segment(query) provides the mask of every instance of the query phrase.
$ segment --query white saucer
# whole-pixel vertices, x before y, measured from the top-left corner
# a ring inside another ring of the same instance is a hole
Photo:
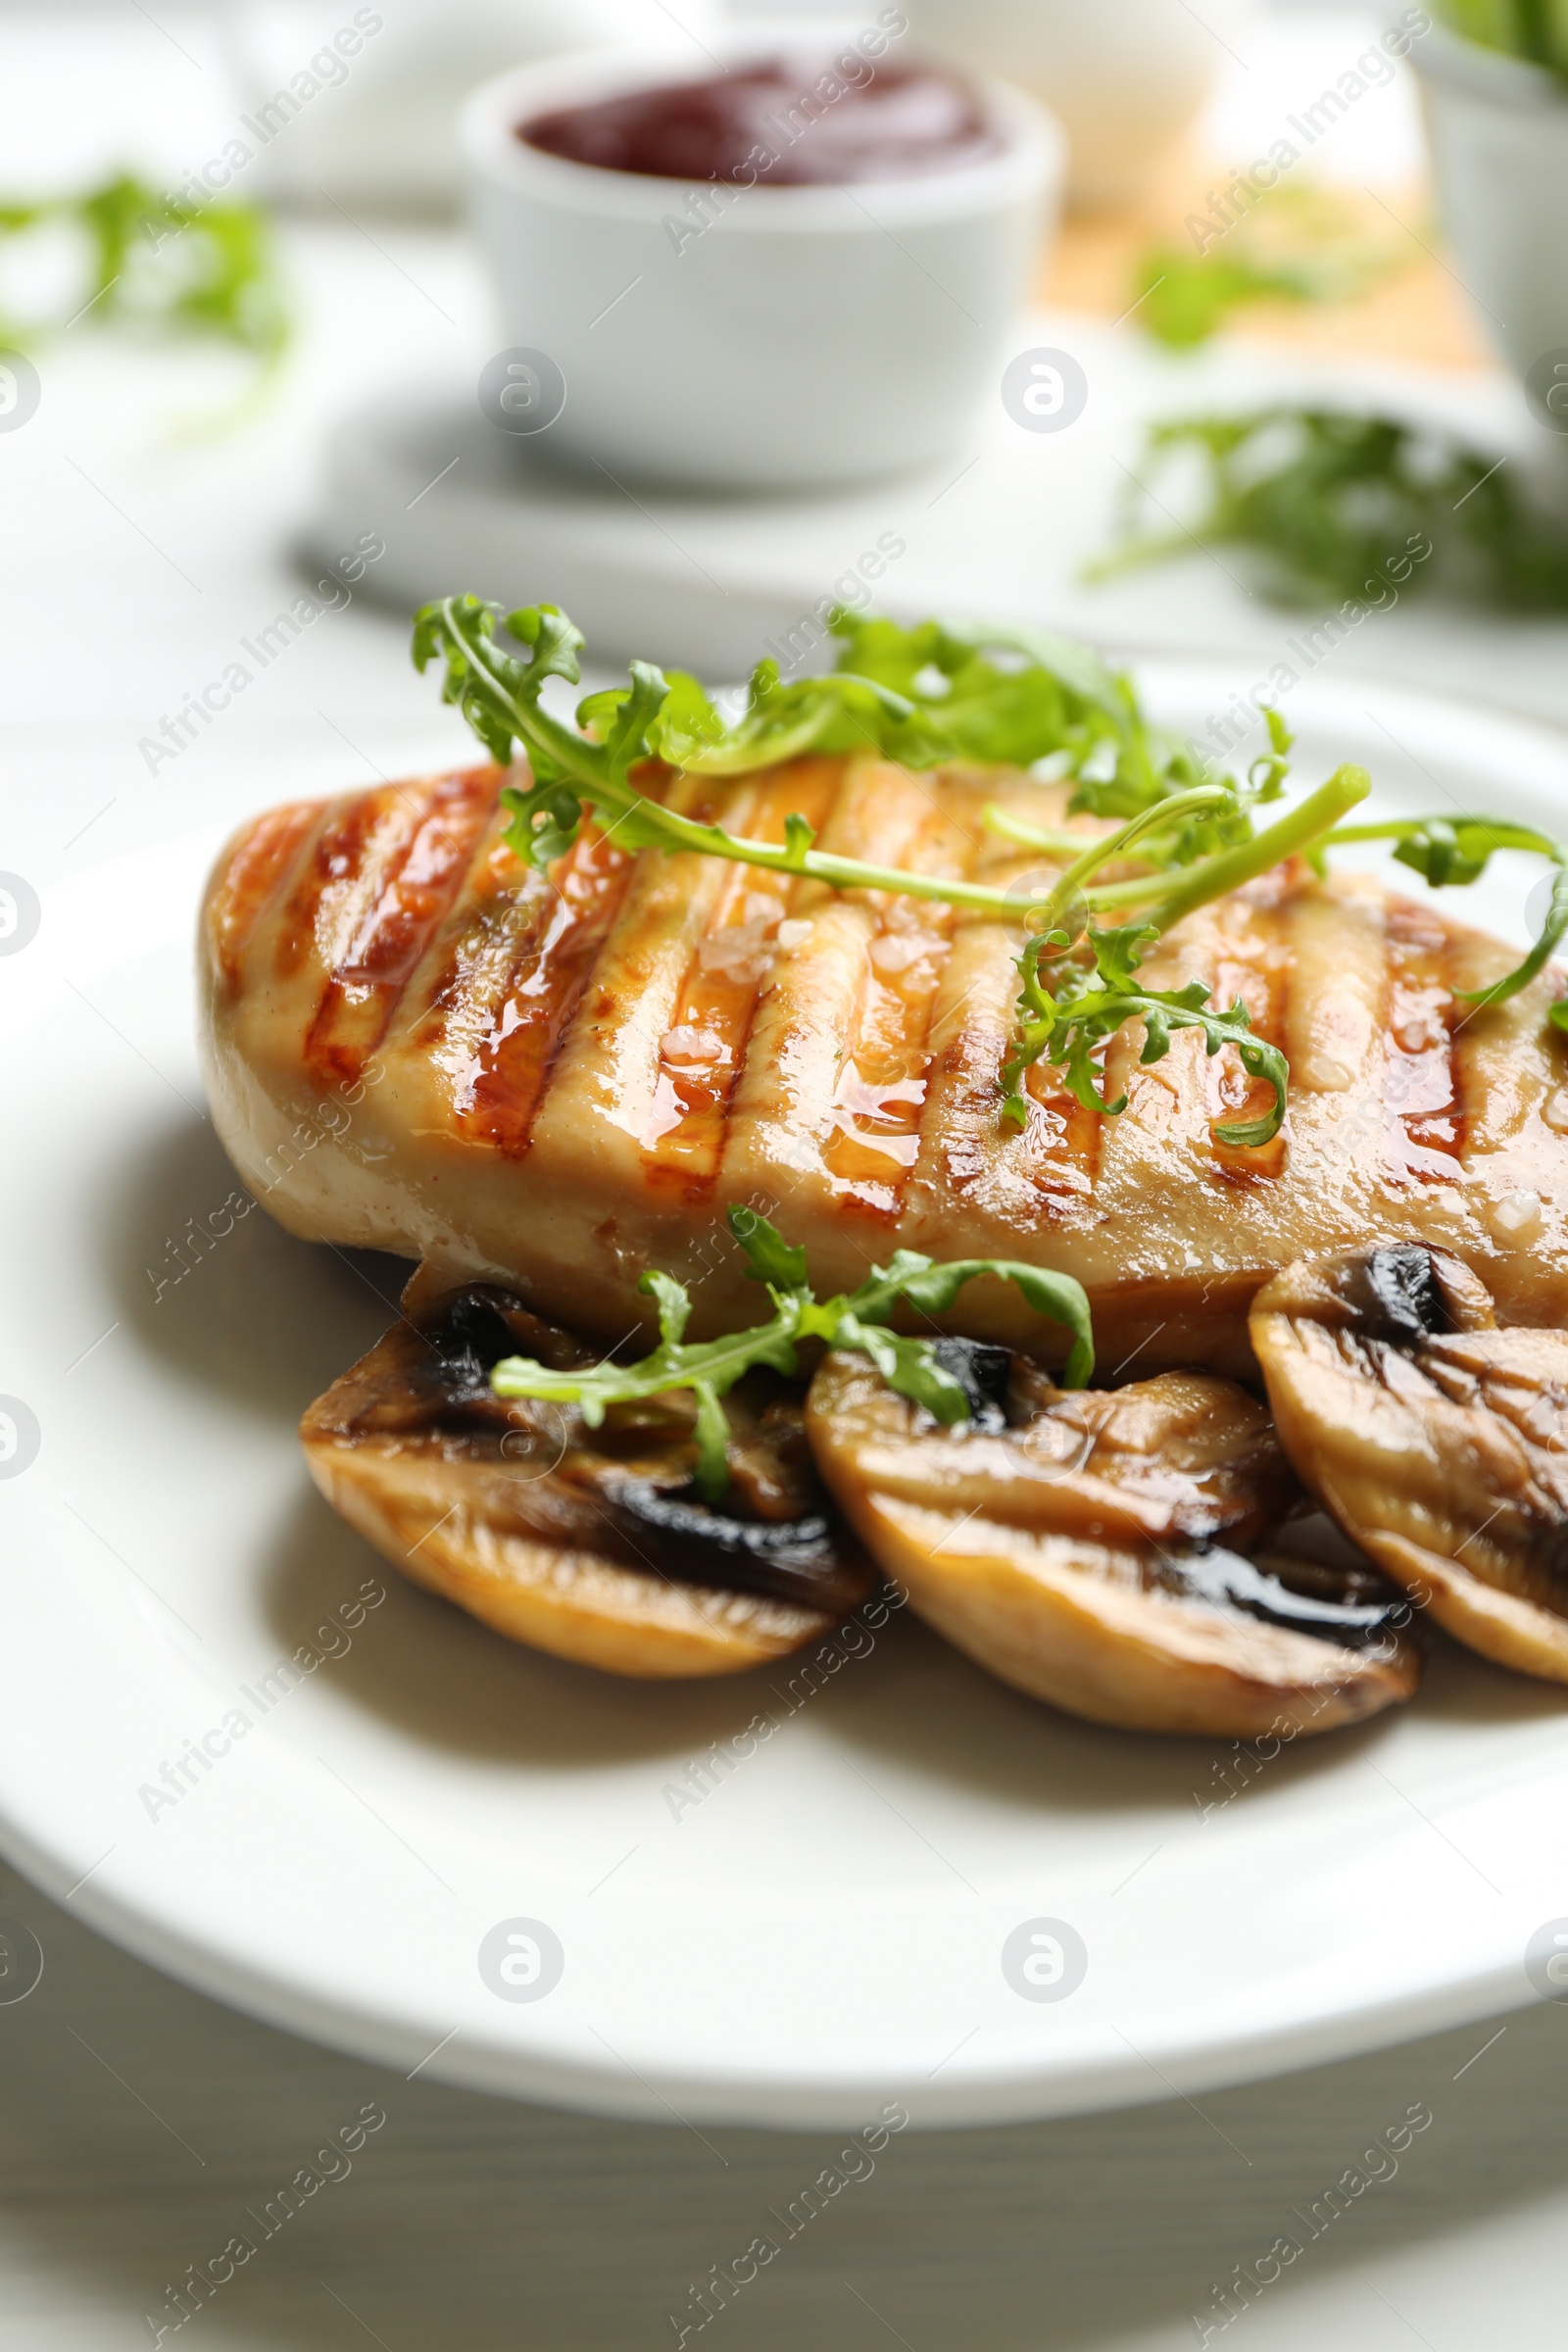
[[[899,549],[879,572],[879,602],[893,589],[909,540],[891,518],[911,508],[926,512],[952,473],[906,478],[869,493],[741,499],[662,491],[555,463],[548,436],[513,438],[486,420],[467,387],[423,387],[376,399],[335,425],[326,444],[326,493],[312,532],[313,546],[328,555],[373,523],[387,552],[365,584],[377,601],[408,610],[442,594],[467,588],[507,606],[548,601],[561,605],[584,630],[595,658],[637,656],[739,678],[769,652],[786,667],[827,636],[819,612],[835,602],[835,585],[882,536]]]
[[[1323,615],[1285,612],[1254,591],[1249,561],[1224,546],[1090,584],[1087,569],[1116,536],[1116,511],[1151,419],[1286,402],[1355,403],[1429,422],[1504,451],[1527,472],[1540,454],[1518,396],[1503,377],[1363,368],[1351,389],[1333,366],[1234,341],[1174,359],[1140,339],[1066,314],[1038,314],[1021,324],[1018,350],[1064,350],[1087,378],[1087,404],[1065,431],[1025,431],[997,399],[957,424],[952,461],[927,473],[872,481],[856,490],[744,499],[659,488],[559,464],[548,433],[514,438],[481,415],[474,379],[447,373],[398,383],[342,416],[328,433],[309,535],[314,552],[328,558],[373,528],[387,551],[364,575],[363,591],[404,616],[424,600],[469,588],[508,607],[549,600],[572,614],[598,666],[636,656],[734,680],[770,655],[788,674],[823,664],[824,617],[838,600],[899,614],[1003,615],[1093,641],[1232,662],[1220,705],[1288,659],[1286,640]],[[1385,582],[1367,593],[1383,610],[1342,638],[1331,664],[1446,692],[1453,678],[1486,679],[1485,691],[1512,708],[1568,722],[1564,623],[1392,592]]]

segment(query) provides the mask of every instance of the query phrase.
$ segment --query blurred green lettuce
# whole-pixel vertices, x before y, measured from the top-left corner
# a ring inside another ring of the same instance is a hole
[[[1440,22],[1473,42],[1534,61],[1568,76],[1568,0],[1435,0],[1435,13]]]

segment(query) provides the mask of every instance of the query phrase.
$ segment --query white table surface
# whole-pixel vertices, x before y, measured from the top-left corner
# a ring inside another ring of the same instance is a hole
[[[0,2345],[4,2352],[132,2352],[188,2264],[205,2261],[369,2101],[388,2117],[344,2178],[320,2190],[173,2342],[249,2352],[348,2352],[375,2340],[394,2352],[655,2352],[677,2341],[669,2320],[711,2265],[728,2262],[837,2155],[839,2137],[606,2124],[487,2099],[327,2055],[222,2010],[122,1956],[5,1875],[0,1911],[30,1923],[45,1950],[45,1976],[26,2001],[0,2011]],[[903,2136],[772,2262],[697,2342],[744,2352],[870,2352],[901,2343],[917,2352],[1178,2352],[1237,2264],[1251,2267],[1325,2192],[1412,2103],[1433,2115],[1391,2178],[1364,2190],[1223,2338],[1257,2352],[1560,2352],[1568,2257],[1568,2011],[1543,2004],[1496,2024],[1205,2099],[1042,2126]]]
[[[154,2340],[146,2316],[368,2099],[389,2119],[340,2180],[289,2223],[191,2328],[233,2352],[381,2342],[390,2352],[526,2346],[603,2352],[674,2342],[692,2282],[741,2250],[836,2152],[828,2136],[608,2126],[385,2076],[236,2017],[124,1957],[0,1870],[0,1915],[28,1922],[46,1953],[39,1988],[0,2014],[0,2352],[102,2352]],[[1413,2101],[1434,2115],[1391,2179],[1368,2188],[1237,2325],[1257,2352],[1308,2346],[1554,2349],[1563,2342],[1568,2013],[1540,2005],[1506,2021],[1207,2099],[1047,2126],[901,2138],[712,2325],[732,2346],[1122,2348],[1189,2345],[1234,2265],[1251,2266]],[[461,752],[465,733],[407,666],[406,626],[365,601],[321,619],[201,742],[150,777],[137,744],[299,588],[288,552],[311,525],[323,419],[415,367],[476,368],[493,340],[469,259],[449,236],[338,221],[289,231],[308,328],[278,399],[247,426],[202,438],[177,423],[215,399],[213,371],[77,332],[40,355],[46,400],[24,431],[0,438],[0,622],[7,651],[0,863],[48,887],[55,874],[281,794],[339,788]],[[9,178],[94,169],[114,141],[166,171],[205,153],[224,97],[213,55],[184,17],[0,21],[0,131]],[[1241,687],[1283,621],[1203,561],[1094,595],[1074,583],[1077,557],[1103,540],[1132,415],[1271,379],[1274,363],[1230,346],[1184,375],[1139,355],[1122,336],[1123,408],[1060,456],[1063,536],[1042,555],[1039,612],[1112,641],[1235,649]],[[1568,719],[1568,629],[1412,609],[1344,656],[1348,665]],[[1370,387],[1510,436],[1518,405],[1501,378],[1383,378]]]

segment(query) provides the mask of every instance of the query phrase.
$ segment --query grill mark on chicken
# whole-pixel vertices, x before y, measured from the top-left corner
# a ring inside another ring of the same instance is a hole
[[[727,1136],[730,1100],[748,1053],[759,998],[768,985],[775,960],[791,951],[778,943],[779,926],[791,919],[801,886],[790,876],[737,864],[724,875],[713,922],[692,954],[669,1026],[661,1039],[644,1162],[651,1180],[679,1183],[690,1200],[700,1199],[716,1178]],[[783,843],[786,816],[798,811],[820,833],[842,783],[842,764],[835,760],[806,758],[760,777],[744,825],[754,839]],[[737,825],[737,809],[726,805],[721,821]]]
[[[1010,1047],[1018,986],[1017,959],[1021,935],[971,909],[942,910],[921,906],[919,913],[949,940],[925,1006],[925,1100],[916,1123],[918,1150],[901,1187],[903,1203],[929,1215],[939,1200],[980,1192],[1004,1192],[1030,1220],[1092,1195],[1101,1145],[1102,1114],[1077,1102],[1058,1071],[1043,1060],[1027,1071],[1022,1084],[1030,1114],[1022,1132],[998,1128],[997,1074]],[[967,876],[1003,889],[1017,886],[1020,919],[1031,899],[1030,881],[1060,869],[984,830],[984,806],[993,801],[1034,824],[1065,822],[1067,790],[984,774],[972,779],[961,768],[942,775],[956,826],[969,856],[955,861]]]
[[[281,982],[299,978],[313,953],[327,975],[336,967],[364,913],[373,902],[390,862],[398,856],[415,824],[408,800],[396,787],[385,787],[326,805],[320,825],[282,910],[274,942],[274,975]]]
[[[712,1184],[723,1144],[729,1100],[744,1054],[764,967],[773,953],[770,943],[788,910],[790,885],[781,877],[766,873],[754,878],[749,869],[737,865],[725,879],[713,924],[691,957],[668,1027],[661,1037],[645,1134],[644,1162],[651,1180],[677,1180],[694,1200]],[[755,838],[780,839],[754,819]]]
[[[1025,1215],[1035,1207],[1031,1177],[1035,1150],[1034,1129],[1016,1137],[1017,1152],[1009,1163],[997,1162],[997,1073],[1005,1053],[1017,984],[1013,939],[996,923],[959,923],[936,991],[928,1039],[931,1058],[921,1131],[921,1153],[906,1199],[927,1218],[938,1222],[950,1206],[987,1198],[1010,1175],[1010,1193]]]
[[[1280,910],[1280,938],[1290,952],[1291,983],[1281,1006],[1281,1042],[1292,1070],[1292,1125],[1298,1132],[1304,1119],[1319,1127],[1334,1126],[1352,1104],[1356,1112],[1383,1087],[1387,967],[1382,896],[1341,884],[1332,897],[1303,890]]]
[[[1079,1102],[1066,1083],[1062,1071],[1043,1057],[1024,1073],[1021,1091],[1029,1107],[1025,1129],[1006,1132],[1018,1161],[1047,1215],[1058,1214],[1093,1196],[1105,1138],[1104,1114]],[[982,825],[984,804],[992,801],[1027,822],[1054,827],[1067,822],[1071,788],[1063,784],[1044,789],[1037,781],[999,785],[993,776],[982,781],[975,796],[975,823]],[[1003,888],[1016,887],[1021,908],[1029,904],[1031,882],[1038,889],[1059,868],[1059,861],[1024,855],[989,834],[976,863],[977,876]],[[998,1006],[1004,1058],[1010,1046],[1018,982],[1016,961],[1020,941],[1009,932],[988,923],[985,927],[1000,985]],[[1104,868],[1101,880],[1120,880],[1137,870],[1135,864],[1122,860]],[[1078,818],[1086,837],[1115,829],[1110,820]],[[983,1092],[991,1107],[986,1130],[995,1132],[994,1076]],[[1095,1056],[1102,1066],[1103,1050]]]
[[[438,777],[411,804],[416,822],[399,855],[391,862],[379,892],[324,984],[306,1043],[306,1058],[313,1071],[324,1080],[354,1081],[384,1036],[406,987],[437,928],[471,872],[478,838],[494,808],[497,787],[492,773],[468,771]]]
[[[1568,1236],[1568,1200],[1565,1196],[1562,1154],[1568,1124],[1568,1057],[1560,1048],[1544,1055],[1532,1048],[1539,1034],[1540,1012],[1533,989],[1501,1004],[1464,1005],[1451,1033],[1455,1078],[1464,1123],[1462,1150],[1468,1200],[1497,1248],[1523,1265],[1560,1252]],[[1449,944],[1449,979],[1456,991],[1486,990],[1502,978],[1515,960],[1507,950],[1479,934],[1454,931]],[[1549,969],[1545,985],[1561,994],[1561,975]],[[1568,1321],[1568,1312],[1552,1319],[1544,1309],[1537,1319]]]
[[[387,1036],[403,1048],[436,1058],[452,1083],[454,1106],[459,1112],[471,1110],[478,1054],[512,979],[525,941],[533,940],[555,889],[547,877],[519,860],[505,843],[510,817],[497,801],[501,779],[498,771],[491,774],[492,806],[486,830],[476,844],[465,883],[427,946],[423,961],[408,983]]]
[[[1224,1189],[1215,1182],[1212,1117],[1207,1092],[1209,1071],[1201,1031],[1174,1031],[1166,1055],[1145,1067],[1140,1059],[1146,1038],[1142,1022],[1130,1022],[1117,1031],[1104,1050],[1102,1093],[1112,1102],[1126,1096],[1127,1109],[1104,1123],[1093,1200],[1130,1218],[1148,1215],[1151,1204],[1169,1190],[1173,1166],[1181,1168],[1184,1186],[1218,1194]],[[1140,972],[1151,989],[1167,990],[1197,978],[1213,989],[1222,937],[1218,907],[1203,907],[1154,944]]]
[[[640,1193],[648,1184],[647,1155],[681,1118],[672,1083],[662,1067],[662,1041],[668,1035],[686,976],[734,881],[726,862],[686,852],[635,863],[585,988],[560,1040],[538,1106],[533,1143],[558,1165],[586,1146],[604,1172]],[[719,785],[679,778],[663,786],[665,801],[700,822],[716,821],[744,831],[755,797],[754,778]],[[641,779],[646,790],[661,789],[657,775]]]
[[[900,1188],[837,1171],[834,1150],[856,1088],[855,1057],[873,975],[871,949],[884,930],[882,894],[856,891],[837,895],[813,883],[801,886],[797,905],[812,927],[809,943],[775,968],[773,983],[757,1006],[750,1053],[731,1099],[730,1138],[722,1158],[725,1176],[743,1199],[759,1184],[845,1215],[869,1214],[881,1221],[896,1212]],[[818,839],[824,851],[903,867],[917,862],[931,820],[933,795],[928,782],[913,792],[904,772],[879,760],[846,761],[839,790]],[[889,1163],[882,1157],[876,1175],[884,1176]]]
[[[215,951],[222,976],[231,990],[241,986],[243,960],[267,907],[295,865],[303,846],[321,820],[319,802],[287,804],[262,814],[240,838],[222,873],[221,884],[214,899],[211,918]]]
[[[1445,1010],[1443,1042],[1446,1056],[1453,1131],[1452,1153],[1460,1165],[1456,1181],[1463,1182],[1469,1153],[1471,1111],[1466,1083],[1466,1070],[1456,1040],[1473,1009],[1459,1002],[1458,991],[1463,986],[1456,969],[1460,956],[1460,946],[1451,928],[1445,925],[1441,950],[1443,978],[1447,1001]]]
[[[1289,1021],[1291,956],[1277,892],[1266,893],[1260,904],[1250,891],[1236,901],[1237,923],[1226,931],[1215,968],[1212,1004],[1224,1013],[1238,998],[1248,1008],[1252,1034],[1265,1043],[1283,1047]],[[1274,1090],[1266,1078],[1248,1075],[1235,1049],[1227,1048],[1205,1063],[1205,1090],[1211,1128],[1256,1118],[1271,1108]],[[1283,1128],[1268,1145],[1253,1150],[1227,1145],[1214,1133],[1211,1140],[1213,1173],[1226,1183],[1251,1185],[1277,1180],[1285,1168],[1290,1144]]]
[[[1081,1102],[1065,1084],[1061,1071],[1043,1059],[1028,1072],[1024,1091],[1031,1107],[1026,1134],[1034,1161],[1034,1182],[1049,1205],[1055,1200],[1085,1199],[1093,1195],[1104,1140],[1105,1114]]]
[[[1387,1022],[1386,1149],[1390,1172],[1395,1182],[1454,1183],[1462,1180],[1463,1126],[1450,1030],[1460,1016],[1449,980],[1449,929],[1431,910],[1405,902],[1394,902],[1388,909],[1387,932],[1390,984]]]
[[[514,1159],[526,1152],[566,1030],[592,977],[607,935],[618,914],[635,860],[609,842],[590,821],[585,823],[576,845],[558,864],[532,903],[532,919],[521,942],[506,990],[472,1057],[465,1131]]]
[[[877,927],[868,944],[864,976],[852,1038],[835,1086],[824,1161],[834,1189],[843,1200],[886,1217],[896,1216],[920,1152],[920,1115],[929,1091],[930,1041],[940,977],[951,953],[955,909],[917,898],[875,895],[872,903]],[[973,862],[964,831],[936,800],[902,861],[911,871],[966,872]]]

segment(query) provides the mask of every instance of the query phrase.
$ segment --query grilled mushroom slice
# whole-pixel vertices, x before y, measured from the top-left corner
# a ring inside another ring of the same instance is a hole
[[[969,1389],[973,1418],[950,1430],[890,1390],[864,1356],[838,1351],[825,1358],[808,1396],[808,1432],[825,1478],[869,1549],[934,1628],[1004,1680],[1081,1717],[1128,1728],[1237,1737],[1325,1731],[1408,1697],[1419,1677],[1419,1650],[1398,1623],[1410,1613],[1396,1590],[1371,1573],[1334,1571],[1298,1557],[1244,1554],[1297,1506],[1300,1494],[1261,1406],[1240,1387],[1210,1375],[1172,1372],[1111,1392],[1059,1392],[1042,1370],[1000,1348],[944,1340],[939,1350]]]
[[[610,1410],[601,1429],[589,1431],[575,1407],[496,1397],[487,1371],[503,1355],[522,1353],[562,1370],[598,1360],[569,1335],[537,1319],[506,1292],[477,1285],[444,1300],[423,1328],[402,1321],[308,1410],[300,1430],[312,1476],[331,1505],[406,1573],[509,1637],[557,1655],[640,1679],[740,1672],[816,1640],[869,1592],[875,1574],[835,1515],[808,1455],[801,1397],[764,1372],[730,1393],[730,1486],[723,1509],[710,1509],[691,1494],[693,1399],[679,1393]]]
[[[1455,1637],[1490,1659],[1546,1679],[1568,1682],[1568,1331],[1496,1327],[1490,1298],[1476,1275],[1441,1250],[1401,1245],[1298,1261],[1270,1280],[1255,1298],[1250,1327],[1282,1442],[1297,1471],[1351,1540]]]

